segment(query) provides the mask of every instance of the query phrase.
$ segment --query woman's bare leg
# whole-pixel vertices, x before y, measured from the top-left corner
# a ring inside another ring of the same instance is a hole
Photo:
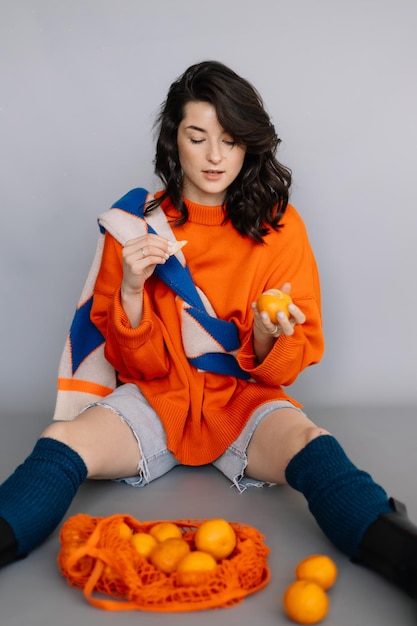
[[[88,478],[97,479],[113,479],[137,475],[140,459],[139,445],[130,427],[112,410],[100,406],[96,406],[87,410],[75,419],[67,422],[54,422],[43,432],[42,437],[47,437],[61,441],[77,452],[86,464],[88,472]]]
[[[267,482],[286,483],[304,495],[310,511],[325,534],[338,548],[356,560],[382,573],[413,595],[417,597],[417,527],[410,522],[404,512],[368,474],[355,466],[349,459],[335,438],[312,422],[304,415],[292,409],[281,409],[270,414],[258,425],[248,448],[247,475]]]
[[[26,554],[42,543],[61,522],[80,486],[86,478],[117,478],[137,475],[140,458],[139,446],[129,426],[116,414],[107,409],[95,407],[88,410],[71,422],[55,422],[46,429],[29,456],[0,487],[0,567]]]
[[[292,408],[284,408],[272,412],[261,421],[253,435],[247,451],[248,462],[246,470],[246,475],[259,480],[282,484],[286,484],[285,470],[290,460],[311,441],[317,437],[329,433],[316,425],[302,413]]]

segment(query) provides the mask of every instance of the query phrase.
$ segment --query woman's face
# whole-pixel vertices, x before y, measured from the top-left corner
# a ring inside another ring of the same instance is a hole
[[[238,175],[242,167],[246,150],[244,146],[236,144],[231,136],[220,126],[215,109],[209,102],[189,102],[185,107],[185,115],[178,128],[177,140],[180,164],[183,171],[183,196],[195,203],[212,206],[222,205],[226,190]]]

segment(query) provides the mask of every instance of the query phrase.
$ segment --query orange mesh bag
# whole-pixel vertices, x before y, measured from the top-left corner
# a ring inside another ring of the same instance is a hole
[[[230,523],[236,534],[237,543],[230,556],[218,562],[216,568],[198,579],[198,584],[182,585],[177,571],[167,575],[156,568],[136,550],[130,537],[121,531],[121,525],[130,527],[132,533],[148,532],[158,521],[141,522],[128,515],[117,515],[101,518],[80,514],[67,520],[62,527],[60,536],[61,548],[58,558],[59,569],[70,585],[83,590],[85,597],[93,606],[112,611],[140,610],[168,612],[192,611],[220,607],[230,607],[241,601],[248,595],[258,591],[268,584],[270,577],[267,561],[269,550],[263,541],[264,537],[253,527],[234,522]],[[195,550],[194,539],[195,533],[204,520],[175,520],[175,524],[181,529],[183,539],[189,544],[191,550]]]

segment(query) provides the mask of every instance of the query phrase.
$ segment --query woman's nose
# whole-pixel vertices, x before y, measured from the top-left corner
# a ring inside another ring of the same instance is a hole
[[[213,143],[208,146],[209,147],[207,155],[207,158],[210,162],[215,163],[219,163],[222,159],[222,155],[220,147],[217,143]]]

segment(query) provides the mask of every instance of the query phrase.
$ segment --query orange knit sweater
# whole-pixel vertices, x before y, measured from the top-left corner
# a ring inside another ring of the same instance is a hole
[[[187,223],[173,229],[178,240],[189,240],[183,252],[196,285],[205,293],[219,318],[236,322],[242,346],[237,355],[238,363],[256,382],[197,370],[189,363],[182,346],[180,322],[175,294],[154,275],[145,284],[143,319],[139,327],[132,329],[121,305],[120,288],[122,277],[121,247],[111,235],[106,234],[102,261],[95,286],[91,319],[106,337],[105,356],[118,373],[120,381],[136,383],[159,416],[167,433],[168,447],[182,464],[201,465],[215,460],[237,438],[252,412],[266,401],[289,398],[281,387],[292,384],[304,368],[320,360],[324,347],[320,309],[320,289],[317,269],[304,224],[294,207],[289,205],[281,221],[283,227],[267,236],[264,246],[239,234],[230,223],[223,224],[223,210],[221,206],[201,206],[186,200],[189,216]],[[292,284],[292,299],[305,313],[307,321],[295,327],[295,333],[291,337],[280,336],[266,359],[259,365],[255,359],[252,341],[253,313],[250,306],[265,289],[280,287],[286,281]],[[166,202],[163,208],[169,219],[177,216],[175,209]]]

